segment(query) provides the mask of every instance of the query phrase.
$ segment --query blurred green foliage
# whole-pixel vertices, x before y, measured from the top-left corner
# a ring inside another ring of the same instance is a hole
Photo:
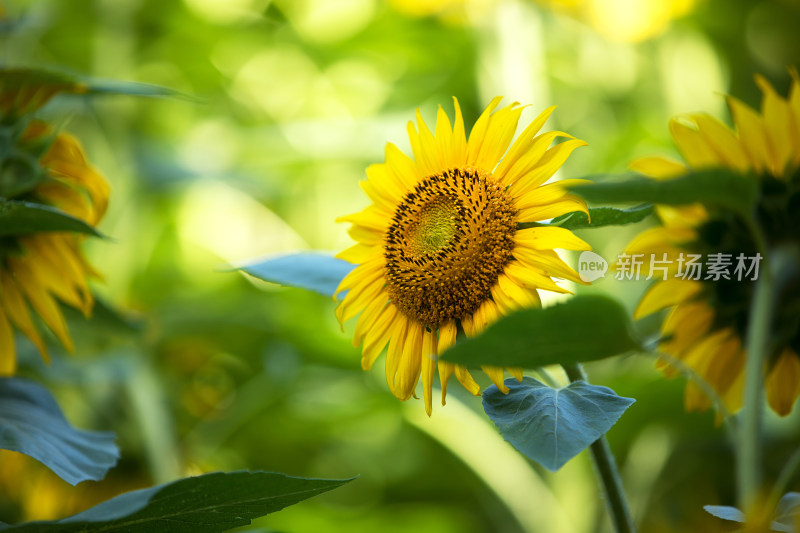
[[[674,154],[666,122],[675,113],[701,111],[726,118],[722,93],[731,93],[754,106],[760,99],[751,75],[762,71],[784,95],[789,81],[786,64],[800,65],[800,4],[792,0],[698,0],[686,14],[636,42],[622,42],[600,31],[581,10],[604,2],[440,1],[421,11],[411,1],[351,0],[142,0],[8,1],[0,38],[0,61],[6,66],[49,66],[99,77],[162,85],[201,100],[70,95],[56,99],[41,113],[82,139],[92,161],[113,183],[110,211],[100,230],[114,240],[87,243],[91,261],[106,277],[96,289],[108,306],[97,308],[93,321],[70,315],[77,351],[43,367],[25,339],[19,339],[26,374],[44,377],[75,425],[118,432],[122,461],[104,482],[72,488],[37,466],[6,452],[0,454],[0,521],[59,518],[123,491],[214,470],[265,469],[306,476],[359,479],[338,490],[256,522],[262,530],[302,532],[331,531],[442,532],[605,531],[609,528],[585,453],[554,475],[516,455],[481,412],[480,400],[452,385],[447,404],[427,420],[420,401],[397,402],[386,389],[381,361],[368,373],[359,368],[360,355],[336,324],[331,299],[267,285],[226,269],[230,264],[264,254],[300,249],[338,250],[350,244],[344,226],[332,220],[368,204],[357,184],[368,164],[381,161],[387,139],[408,151],[405,128],[416,107],[432,122],[437,104],[452,112],[451,96],[458,96],[468,124],[496,93],[531,105],[527,119],[551,104],[560,104],[550,125],[589,142],[560,171],[566,177],[624,171],[631,158],[647,154]],[[630,357],[587,365],[591,380],[638,401],[609,434],[642,531],[713,530],[717,525],[701,505],[733,502],[732,452],[724,429],[715,425],[713,413],[684,413],[681,379],[665,380],[647,359]],[[797,411],[786,421],[768,420],[768,477],[774,478],[800,439]],[[579,232],[604,257],[615,257],[639,226]],[[580,291],[611,293],[631,310],[645,284],[607,280]],[[644,333],[655,331],[653,322],[639,324]]]

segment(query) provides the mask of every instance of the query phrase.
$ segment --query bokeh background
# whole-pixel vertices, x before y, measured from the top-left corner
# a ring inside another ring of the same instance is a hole
[[[417,107],[431,122],[440,103],[452,117],[452,96],[458,97],[469,125],[495,94],[530,105],[522,119],[528,121],[547,105],[560,105],[548,125],[588,141],[560,171],[560,178],[623,172],[631,159],[648,154],[676,155],[666,123],[676,113],[704,111],[728,121],[723,94],[731,93],[757,108],[761,99],[752,76],[760,71],[785,95],[790,81],[787,65],[800,65],[800,6],[797,0],[264,0],[4,0],[0,53],[2,65],[50,67],[110,79],[151,83],[175,89],[187,97],[152,99],[125,97],[61,97],[41,113],[83,140],[90,158],[112,183],[111,208],[100,229],[112,239],[87,243],[89,257],[106,278],[94,288],[103,301],[91,322],[70,314],[77,350],[45,367],[22,337],[23,373],[48,384],[75,426],[116,431],[123,458],[105,481],[70,487],[37,463],[10,452],[0,452],[0,521],[60,518],[124,491],[207,471],[261,469],[313,477],[360,477],[345,487],[257,521],[250,530],[299,532],[590,532],[610,530],[588,456],[582,454],[553,475],[516,453],[494,430],[477,399],[451,384],[447,404],[427,419],[420,401],[397,402],[385,386],[382,360],[368,373],[360,369],[360,353],[351,346],[352,323],[342,332],[333,316],[334,302],[321,296],[261,283],[230,270],[230,264],[267,254],[304,249],[340,250],[349,244],[345,226],[333,220],[368,205],[357,184],[368,164],[381,161],[386,140],[408,151],[405,126]],[[609,433],[640,528],[646,532],[727,530],[701,510],[703,504],[734,504],[733,454],[726,431],[711,413],[683,412],[683,379],[665,380],[645,355],[587,365],[591,380],[638,400]],[[797,412],[788,419],[767,419],[767,477],[772,479],[800,440]],[[580,233],[611,261],[639,226]],[[632,309],[646,284],[607,279],[586,290],[611,293]]]

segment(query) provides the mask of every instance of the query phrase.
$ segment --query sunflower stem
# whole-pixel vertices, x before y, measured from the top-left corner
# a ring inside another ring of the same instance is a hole
[[[739,507],[748,513],[756,499],[761,481],[761,448],[762,418],[764,401],[763,378],[763,365],[766,355],[773,306],[772,276],[768,268],[763,268],[761,276],[756,284],[747,330],[744,395],[743,409],[739,426],[737,465],[737,479]]]
[[[611,518],[617,533],[634,533],[636,530],[624,491],[615,459],[605,436],[602,436],[589,447],[597,473],[603,486],[606,497],[606,501]],[[581,381],[588,382],[587,378],[580,364],[564,364],[563,367],[568,377],[571,382]]]
[[[764,367],[767,362],[771,348],[770,338],[773,319],[778,300],[783,286],[793,275],[800,253],[795,247],[771,249],[762,249],[764,258],[755,287],[747,326],[744,396],[737,446],[737,484],[739,507],[747,513],[752,511],[758,500],[762,482],[761,470],[762,450],[763,413],[765,400],[764,387]],[[756,234],[760,236],[760,230],[755,227]]]

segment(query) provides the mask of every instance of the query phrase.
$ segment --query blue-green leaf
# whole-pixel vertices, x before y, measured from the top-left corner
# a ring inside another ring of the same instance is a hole
[[[114,433],[78,430],[68,423],[52,396],[45,388],[34,382],[18,378],[0,378],[0,448],[17,451],[37,459],[70,484],[74,485],[82,481],[103,479],[109,469],[115,465],[120,453],[114,443]]]
[[[343,278],[357,266],[326,254],[314,252],[303,252],[293,254],[270,257],[245,264],[237,267],[245,272],[262,280],[287,286],[300,288],[313,291],[328,296],[332,296]]]
[[[776,524],[787,526],[787,530],[793,533],[797,533],[797,526],[800,525],[800,493],[796,492],[788,492],[782,497],[777,506],[775,516],[776,520],[773,524],[773,530]]]
[[[250,524],[252,520],[341,486],[352,480],[321,479],[292,477],[278,472],[243,472],[215,473],[181,479],[171,483],[123,494],[71,517],[57,521],[37,522],[15,525],[2,529],[4,532],[31,533],[45,530],[49,533],[81,533],[95,531],[137,533],[149,533],[157,531],[168,531],[178,533],[215,533]]]
[[[32,202],[0,199],[0,236],[32,234],[39,232],[76,232],[101,237],[103,236],[93,227],[82,220],[72,216],[54,207]]]
[[[494,384],[483,393],[484,410],[506,440],[522,453],[551,471],[555,471],[606,433],[635,400],[618,396],[611,388],[587,384],[582,381],[576,381],[564,388],[554,389],[529,377],[524,377],[521,383],[512,378],[504,381],[510,392],[504,395]]]
[[[640,349],[640,343],[635,340],[627,313],[619,303],[605,296],[585,295],[572,298],[564,302],[543,309],[537,308],[522,310],[502,318],[490,326],[479,336],[461,341],[442,355],[443,359],[467,366],[493,365],[498,366],[517,366],[532,368],[554,364],[565,364],[598,360],[626,352]]]
[[[710,505],[705,505],[703,508],[710,514],[718,518],[725,520],[743,523],[745,522],[745,515],[742,511],[735,507],[730,506]]]
[[[780,503],[778,504],[777,519],[770,524],[769,531],[778,531],[782,533],[797,533],[797,528],[794,526],[797,515],[797,510],[794,514],[790,513],[783,515],[781,513],[781,505],[787,505],[784,501],[786,497],[796,493],[791,492],[782,498]],[[709,514],[730,522],[736,522],[743,525],[747,519],[745,515],[740,509],[726,505],[704,505],[703,508]]]

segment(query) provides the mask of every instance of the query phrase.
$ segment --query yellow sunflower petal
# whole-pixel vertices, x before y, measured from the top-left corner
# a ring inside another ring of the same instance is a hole
[[[426,327],[421,324],[409,321],[408,327],[401,357],[394,380],[394,386],[390,388],[397,398],[404,401],[410,398],[413,393],[420,376],[422,359],[422,351],[423,333]]]
[[[705,139],[696,128],[695,124],[691,120],[687,125],[685,116],[670,120],[669,127],[672,137],[678,148],[681,154],[687,162],[689,166],[695,169],[701,169],[720,166],[721,162],[719,158],[714,151],[708,144]]]
[[[456,167],[462,162],[453,151],[453,131],[448,117],[443,108],[438,106],[435,134],[435,141],[436,150],[440,157],[444,168],[449,168]]]
[[[365,336],[361,362],[363,370],[369,370],[372,366],[389,341],[394,330],[392,326],[398,318],[398,312],[395,306],[390,303],[384,307],[379,316],[374,323],[372,328],[368,330]]]
[[[27,306],[21,293],[11,276],[7,271],[0,269],[0,314],[5,313],[13,324],[34,344],[46,362],[49,362],[49,355],[45,344],[35,327],[31,319]]]
[[[758,172],[768,169],[775,175],[780,175],[782,169],[776,169],[774,165],[776,159],[773,149],[770,145],[769,134],[760,116],[751,108],[736,98],[728,97],[727,99],[740,139],[754,169]]]
[[[434,377],[437,365],[437,338],[436,333],[427,330],[423,332],[421,371],[424,402],[427,415],[431,417],[432,409],[432,390]]]
[[[658,281],[649,288],[638,304],[633,316],[637,320],[652,313],[678,304],[689,300],[702,290],[702,283],[700,282],[675,278],[670,278],[663,281]]]
[[[370,246],[358,243],[336,254],[335,257],[354,264],[359,264],[364,263],[382,254],[382,247],[374,245]]]
[[[369,329],[374,325],[389,300],[388,295],[380,295],[369,302],[359,317],[355,329],[353,337],[353,346],[358,347],[360,346]]]
[[[489,377],[499,390],[505,394],[506,394],[510,391],[504,382],[504,369],[501,367],[485,365],[481,366],[481,368]]]
[[[554,249],[577,250],[592,250],[591,246],[568,230],[560,227],[534,227],[524,229],[517,231],[514,239],[517,246],[523,246],[535,250],[550,250]]]
[[[713,310],[704,302],[695,302],[681,303],[668,315],[662,326],[662,333],[670,338],[661,343],[664,348],[680,359],[683,353],[696,344],[703,336],[707,334],[713,322],[714,316]]]
[[[474,125],[467,141],[467,158],[466,163],[470,166],[474,166],[480,154],[482,146],[486,138],[486,133],[488,129],[491,115],[502,99],[503,97],[499,96],[494,98],[480,116]]]
[[[573,138],[558,144],[547,150],[537,164],[535,168],[519,179],[520,186],[516,188],[517,194],[522,194],[527,191],[542,184],[552,177],[556,172],[565,162],[575,149],[589,145],[585,141]]]
[[[337,218],[335,222],[349,222],[363,227],[366,229],[382,234],[385,230],[388,224],[391,214],[373,205],[359,212],[341,217]]]
[[[408,123],[408,133],[415,161],[416,161],[419,174],[424,175],[434,174],[439,171],[444,170],[445,164],[436,148],[436,142],[432,134],[425,123],[418,108],[417,108],[416,115],[419,132],[415,129],[413,121]]]
[[[494,173],[502,183],[506,183],[505,176],[507,172],[518,160],[529,152],[537,134],[557,106],[551,106],[545,110],[527,126],[512,145],[508,152],[497,167]],[[542,154],[545,152],[543,148]]]
[[[13,375],[16,369],[16,356],[13,331],[4,313],[2,308],[0,308],[0,376],[9,376]]]
[[[534,222],[552,219],[567,213],[579,211],[588,214],[588,208],[584,200],[579,196],[572,194],[566,194],[558,201],[544,205],[536,205],[526,208],[520,210],[518,215],[520,222]]]
[[[485,141],[482,143],[480,151],[476,158],[474,163],[475,167],[491,171],[493,171],[504,154],[507,150],[516,130],[521,113],[523,109],[516,103],[504,108],[491,115]]]
[[[643,157],[633,161],[628,167],[632,170],[656,178],[671,178],[679,176],[685,173],[687,169],[683,163],[661,156],[651,156],[647,157]]]
[[[765,382],[767,399],[773,410],[781,416],[785,416],[790,413],[795,402],[800,394],[800,357],[792,350],[787,347],[782,353],[768,375]]]
[[[741,172],[745,172],[749,170],[750,164],[745,154],[741,143],[731,130],[718,120],[704,113],[691,115],[692,120],[697,124],[699,134],[706,144],[715,153],[717,158],[723,165]]]
[[[10,258],[8,262],[12,274],[16,279],[20,287],[30,303],[45,323],[54,333],[67,351],[71,352],[74,348],[72,341],[67,331],[66,324],[59,308],[55,301],[43,288],[41,281],[35,278],[28,265],[18,259]]]
[[[459,365],[455,365],[455,374],[458,381],[465,389],[473,395],[476,396],[480,395],[480,387],[474,379],[466,367]]]
[[[511,192],[513,196],[516,196],[520,190],[524,191],[530,189],[529,182],[536,177],[530,173],[535,169],[555,138],[562,136],[572,138],[565,133],[558,131],[552,131],[540,134],[533,139],[523,154],[519,155],[513,162],[510,160],[507,166],[499,167],[495,174],[502,185],[511,186]]]
[[[374,164],[367,167],[366,172],[368,179],[369,187],[373,188],[377,194],[384,198],[389,202],[392,200],[399,201],[408,189],[404,181],[397,177],[395,171],[386,164]],[[389,145],[387,144],[386,153],[390,151]],[[416,173],[416,168],[411,171]]]
[[[455,344],[457,333],[457,327],[454,320],[451,320],[440,326],[439,330],[438,347],[439,353],[443,352]],[[439,359],[438,364],[440,383],[442,390],[442,395],[441,400],[443,407],[446,403],[446,392],[448,380],[455,370],[455,364]]]
[[[409,321],[403,314],[398,312],[397,319],[391,326],[390,340],[386,358],[385,371],[387,383],[391,391],[397,397],[401,397],[395,392],[397,388],[396,384],[397,380],[396,376],[401,363],[404,348],[408,343],[407,335],[409,332]],[[418,331],[418,328],[411,328],[411,331]]]
[[[454,104],[455,116],[453,128],[452,147],[452,151],[451,158],[455,165],[466,164],[467,152],[467,142],[464,123],[462,113],[457,99],[454,96],[453,100]]]
[[[756,75],[756,82],[763,94],[762,111],[766,128],[769,134],[774,156],[773,167],[781,172],[779,176],[793,158],[793,152],[798,151],[796,147],[800,145],[800,140],[792,122],[792,114],[789,102],[778,95],[770,83],[762,75]]]

